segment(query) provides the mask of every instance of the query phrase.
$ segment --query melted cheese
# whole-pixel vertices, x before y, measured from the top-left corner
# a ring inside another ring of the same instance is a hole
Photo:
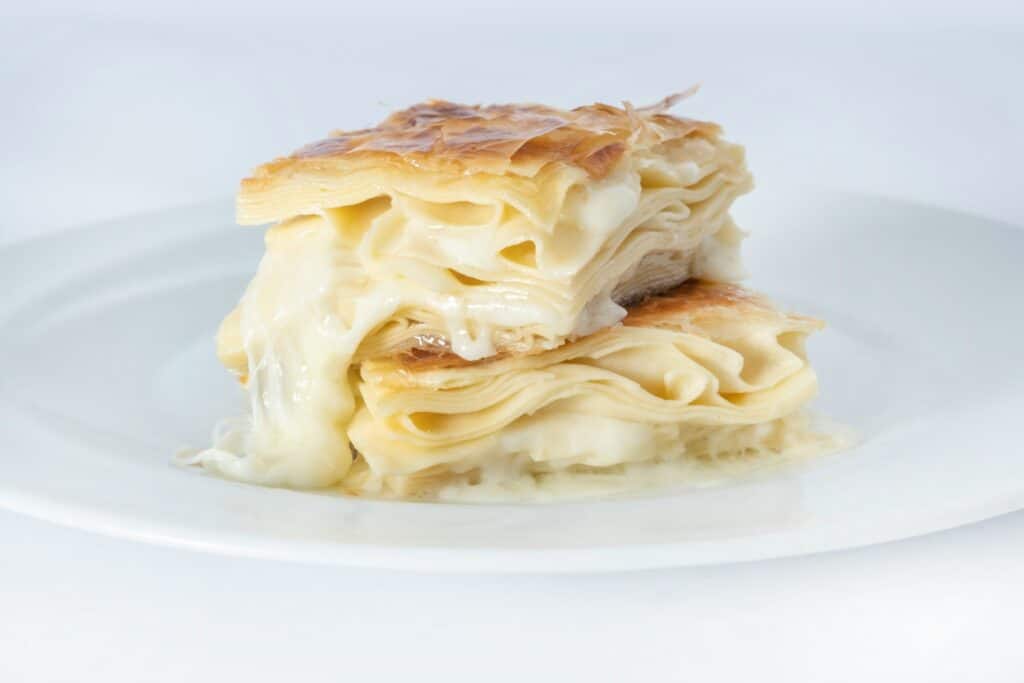
[[[350,270],[341,262],[338,235],[320,220],[297,220],[268,232],[267,252],[236,313],[228,318],[219,335],[219,345],[245,350],[245,381],[250,404],[249,419],[218,435],[214,447],[198,453],[192,460],[227,477],[271,485],[309,487],[328,485],[343,478],[352,462],[345,427],[354,407],[354,397],[346,377],[353,352],[370,327],[394,311],[399,299],[382,290],[358,301],[353,321],[343,321],[335,301]]]

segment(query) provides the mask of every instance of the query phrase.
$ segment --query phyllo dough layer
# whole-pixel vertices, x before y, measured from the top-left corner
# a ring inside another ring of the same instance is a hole
[[[361,363],[358,391],[362,399],[348,434],[367,467],[355,469],[348,483],[353,489],[405,495],[453,481],[513,480],[581,468],[597,469],[641,462],[740,456],[755,451],[780,451],[805,436],[806,424],[793,419],[816,392],[816,379],[804,354],[804,338],[822,325],[814,319],[780,313],[762,298],[736,286],[692,281],[632,308],[623,324],[549,351],[469,363],[453,355],[410,355]]]

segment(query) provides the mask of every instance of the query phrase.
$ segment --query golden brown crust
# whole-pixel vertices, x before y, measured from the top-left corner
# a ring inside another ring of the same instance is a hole
[[[635,304],[627,307],[627,315],[621,324],[636,327],[679,327],[687,322],[698,324],[704,315],[721,315],[723,310],[746,316],[755,315],[782,316],[769,302],[760,295],[737,285],[699,280],[689,280],[664,292],[650,296]],[[493,362],[523,354],[505,351],[479,361],[469,361],[452,352],[445,341],[432,338],[421,340],[417,339],[417,345],[394,357],[394,362],[408,369],[419,370],[464,367]],[[790,316],[808,321],[817,326],[817,322],[797,316]],[[543,348],[524,354],[543,353]],[[607,331],[601,331],[594,334],[603,334]]]
[[[392,114],[375,128],[356,131],[334,131],[329,138],[304,147],[292,155],[291,159],[319,159],[385,155],[398,157],[420,168],[453,168],[472,172],[476,166],[490,167],[492,161],[531,162],[564,162],[581,167],[594,177],[605,175],[626,150],[631,137],[646,128],[660,140],[683,137],[696,130],[714,134],[719,129],[713,124],[674,117],[657,110],[632,110],[601,104],[586,106],[567,111],[536,104],[466,105],[439,100],[430,100]]]
[[[276,177],[310,169],[321,173],[348,166],[339,162],[368,161],[409,165],[418,169],[462,174],[479,172],[528,174],[550,161],[575,165],[597,179],[606,175],[625,152],[639,141],[649,145],[698,133],[718,135],[717,124],[676,117],[664,112],[681,98],[674,95],[651,107],[637,109],[627,104],[622,108],[600,103],[567,111],[538,104],[466,105],[433,99],[391,114],[380,125],[369,129],[333,132],[329,138],[307,145],[291,155],[258,167],[251,177],[242,181],[242,193],[261,191]]]

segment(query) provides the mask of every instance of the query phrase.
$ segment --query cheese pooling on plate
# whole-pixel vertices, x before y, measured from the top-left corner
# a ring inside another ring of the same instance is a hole
[[[766,301],[730,284],[743,276],[738,250],[743,234],[729,216],[730,205],[752,186],[742,148],[724,140],[717,125],[668,115],[677,97],[651,107],[593,105],[566,111],[538,105],[467,106],[432,100],[393,114],[375,128],[337,133],[259,168],[242,183],[237,210],[241,224],[270,223],[264,259],[239,304],[223,321],[217,340],[218,357],[239,377],[249,397],[250,413],[219,428],[212,447],[191,455],[189,461],[231,478],[270,485],[304,488],[338,487],[356,495],[443,497],[457,491],[527,491],[540,482],[621,470],[632,463],[657,463],[783,451],[808,433],[797,413],[816,390],[802,340],[818,323],[777,312]]]

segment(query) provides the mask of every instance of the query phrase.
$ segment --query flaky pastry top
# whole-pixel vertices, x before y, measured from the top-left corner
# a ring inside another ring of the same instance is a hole
[[[532,176],[549,163],[560,163],[580,168],[593,178],[603,178],[631,148],[652,146],[696,134],[715,137],[721,131],[716,124],[673,116],[666,112],[689,92],[670,96],[652,106],[636,108],[627,103],[620,107],[599,103],[567,110],[536,104],[468,105],[433,99],[393,113],[375,127],[351,131],[335,131],[328,138],[306,145],[292,154],[259,166],[242,182],[239,201],[242,206],[299,175],[322,183],[326,178],[339,177],[354,170],[374,166],[392,166],[415,172],[467,175],[481,173]]]

